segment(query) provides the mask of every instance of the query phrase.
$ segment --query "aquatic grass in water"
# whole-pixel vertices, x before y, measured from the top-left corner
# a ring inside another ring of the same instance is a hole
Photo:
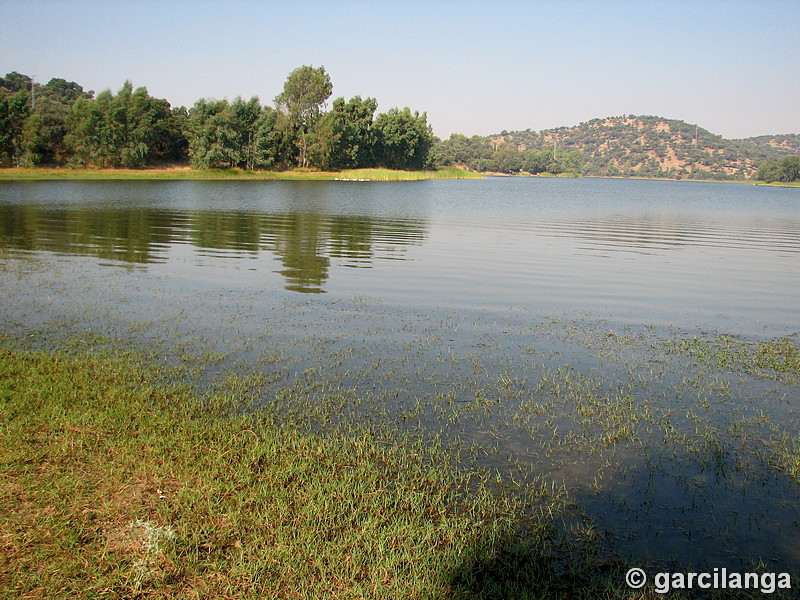
[[[670,342],[668,347],[671,351],[688,355],[696,359],[703,364],[723,370],[742,370],[747,373],[762,378],[778,379],[795,383],[800,381],[800,348],[795,341],[787,337],[763,341],[752,341],[728,335],[721,335],[714,338],[701,338],[697,336]]]
[[[0,594],[7,597],[94,598],[104,594],[126,597],[223,597],[385,598],[389,597],[468,598],[520,597],[543,593],[551,597],[592,597],[609,584],[595,573],[570,573],[558,567],[564,555],[543,512],[491,491],[484,474],[448,470],[441,450],[426,444],[383,444],[357,429],[331,437],[308,435],[261,413],[240,414],[238,394],[201,400],[180,389],[151,384],[153,373],[129,355],[26,352],[7,348],[0,350],[0,408],[2,419],[0,522],[5,560],[0,567]]]

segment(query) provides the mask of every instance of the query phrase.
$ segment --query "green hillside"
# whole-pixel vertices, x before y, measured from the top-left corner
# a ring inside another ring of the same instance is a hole
[[[653,116],[629,116],[595,119],[576,126],[539,131],[503,132],[491,139],[516,145],[520,150],[539,149],[555,146],[565,152],[579,150],[583,158],[583,173],[593,175],[614,175],[686,178],[747,179],[755,175],[759,165],[765,161],[775,161],[792,154],[800,154],[800,136],[796,134],[767,136],[735,140],[728,140],[701,127],[683,121]]]
[[[766,161],[776,162],[788,156],[800,154],[800,134],[764,136],[734,140],[728,140],[701,127],[678,120],[652,116],[629,116],[596,119],[576,126],[536,131],[507,131],[488,137],[474,136],[470,138],[456,134],[437,144],[434,150],[435,159],[442,165],[465,165],[478,171],[545,173],[570,173],[587,175],[661,177],[681,179],[748,179],[756,176],[759,166]]]

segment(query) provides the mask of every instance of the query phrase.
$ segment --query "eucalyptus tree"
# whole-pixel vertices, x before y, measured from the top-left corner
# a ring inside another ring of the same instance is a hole
[[[219,100],[199,99],[189,111],[186,131],[189,147],[190,166],[197,169],[220,168],[230,168],[235,166],[241,161],[241,149],[235,144],[237,137],[235,125],[228,101],[224,99]]]
[[[298,163],[302,167],[307,167],[309,159],[308,153],[310,143],[309,134],[319,117],[324,104],[332,92],[332,83],[323,66],[316,68],[304,65],[292,71],[287,78],[283,90],[275,99],[276,107],[287,116],[287,125],[297,140],[299,155]]]
[[[95,99],[80,98],[73,104],[65,119],[65,123],[67,131],[64,141],[69,153],[69,164],[76,166],[83,166],[92,165],[105,166],[105,153],[103,149],[103,129],[104,113],[110,102],[110,91],[106,90],[98,94]]]
[[[154,161],[159,160],[159,145],[165,133],[165,123],[173,117],[169,103],[165,100],[151,97],[143,86],[131,91],[132,85],[128,81],[112,103],[112,121],[115,125],[119,120],[119,129],[117,136],[118,164],[128,167],[141,168]]]
[[[80,165],[95,165],[103,167],[116,167],[141,168],[164,158],[159,150],[171,144],[165,142],[165,136],[178,134],[170,124],[176,117],[167,101],[151,97],[143,86],[134,90],[131,82],[127,81],[115,96],[108,89],[100,93],[95,99],[80,98],[73,104],[66,118],[67,133],[64,140],[71,153],[71,162]]]
[[[800,180],[800,156],[788,156],[778,161],[766,161],[761,164],[756,175],[756,179],[770,183],[777,181],[788,183]]]
[[[506,142],[498,145],[493,154],[492,158],[495,170],[504,173],[515,173],[521,171],[523,164],[523,157],[515,144]]]
[[[189,112],[186,128],[186,136],[188,140],[190,164],[194,168],[211,168],[224,169],[237,167],[247,169],[274,167],[280,159],[284,142],[277,126],[277,115],[273,109],[261,106],[256,96],[247,101],[238,97],[233,101],[200,99]]]
[[[263,106],[259,116],[254,125],[253,152],[251,168],[262,169],[272,168],[288,160],[288,145],[279,123],[280,117],[279,112],[268,106]]]
[[[30,96],[26,91],[20,90],[0,98],[0,165],[4,166],[21,165],[23,153],[23,138],[24,124],[30,113]]]
[[[781,181],[787,183],[800,180],[800,156],[789,156],[782,159],[779,164],[779,176]]]
[[[92,99],[94,92],[87,92],[77,83],[54,77],[45,85],[34,84],[35,90],[35,97],[30,115],[25,122],[23,134],[24,161],[27,166],[42,164],[55,164],[67,162],[67,150],[64,143],[64,139],[67,133],[66,119],[72,105],[80,98]]]
[[[373,98],[367,98],[362,100],[360,96],[356,96],[345,102],[344,98],[337,98],[333,103],[333,107],[329,114],[332,116],[334,132],[337,136],[332,150],[331,165],[336,168],[362,168],[374,166],[375,162],[375,132],[373,128],[374,115],[377,108],[377,101]]]
[[[434,139],[431,127],[427,123],[427,117],[426,113],[413,112],[407,107],[401,110],[394,108],[377,116],[374,122],[374,129],[376,133],[376,162],[382,166],[394,169],[422,169],[430,165],[430,152]]]

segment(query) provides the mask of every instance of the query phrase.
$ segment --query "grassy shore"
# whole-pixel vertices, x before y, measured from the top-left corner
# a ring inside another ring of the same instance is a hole
[[[532,512],[529,503],[495,494],[480,473],[462,473],[447,467],[445,451],[419,445],[382,443],[364,431],[350,431],[327,437],[302,432],[275,416],[246,410],[234,393],[199,396],[184,385],[157,383],[158,374],[128,353],[24,352],[13,347],[0,349],[0,571],[0,598],[49,598],[567,598],[630,597],[619,573],[582,571],[558,552],[545,508]]]
[[[768,186],[779,187],[800,187],[800,181],[796,181],[788,183],[782,182],[756,182],[756,185]]]
[[[197,170],[184,167],[180,168],[148,169],[78,169],[56,168],[12,168],[0,169],[0,180],[325,180],[329,181],[336,180],[403,181],[437,179],[470,179],[483,178],[481,174],[453,167],[448,167],[430,171],[408,171],[384,169],[357,169],[335,172],[300,169],[284,171],[251,171],[239,169],[215,170]]]

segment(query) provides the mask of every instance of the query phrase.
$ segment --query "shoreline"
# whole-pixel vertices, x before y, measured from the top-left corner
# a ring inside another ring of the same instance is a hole
[[[409,171],[373,168],[336,171],[320,171],[304,169],[296,169],[283,171],[228,169],[195,170],[188,167],[176,167],[145,169],[72,169],[63,167],[33,168],[11,167],[0,169],[0,181],[43,181],[62,180],[66,181],[183,180],[223,181],[230,180],[269,181],[335,181],[358,182],[393,181],[416,181],[438,179],[485,179],[491,177],[511,177],[572,179],[576,178],[609,179],[745,184],[772,187],[799,188],[800,183],[767,182],[748,180],[684,179],[650,177],[632,177],[601,175],[577,175],[573,174],[537,175],[522,173],[477,172],[457,167],[443,167],[435,170]]]
[[[0,181],[49,180],[243,180],[264,181],[277,180],[300,181],[333,181],[337,180],[362,181],[410,181],[434,179],[483,179],[482,175],[454,167],[450,167],[427,171],[408,171],[372,168],[366,169],[351,169],[339,171],[319,171],[299,169],[283,171],[248,171],[240,169],[220,170],[215,169],[197,170],[188,167],[149,169],[80,169],[58,168],[26,168],[14,167],[0,169]]]

